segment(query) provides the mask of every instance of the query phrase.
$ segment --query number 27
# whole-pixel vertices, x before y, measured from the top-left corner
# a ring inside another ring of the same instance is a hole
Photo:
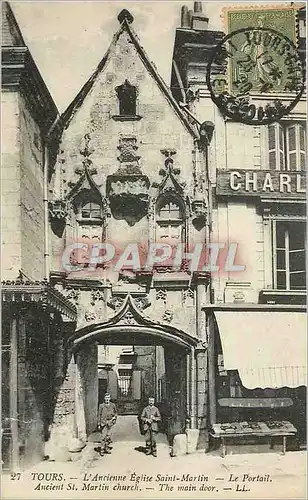
[[[17,473],[11,473],[11,480],[19,480],[21,477],[21,473],[19,472]]]

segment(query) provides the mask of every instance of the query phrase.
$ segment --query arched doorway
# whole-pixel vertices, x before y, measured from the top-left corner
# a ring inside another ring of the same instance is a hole
[[[70,418],[69,426],[74,436],[85,440],[95,430],[97,422],[97,410],[100,396],[100,389],[97,353],[99,346],[135,346],[152,347],[162,353],[160,360],[164,367],[161,378],[164,378],[164,391],[159,390],[161,380],[156,380],[155,384],[147,383],[146,387],[140,393],[137,405],[132,413],[137,415],[150,395],[154,395],[157,405],[161,407],[163,416],[163,426],[170,443],[175,435],[184,432],[186,419],[194,413],[195,389],[194,371],[190,370],[194,357],[194,350],[198,343],[197,338],[168,324],[154,322],[141,314],[135,306],[131,297],[127,296],[126,300],[122,307],[114,317],[107,321],[103,321],[88,325],[76,331],[68,340],[67,348],[71,355],[66,381],[67,387],[65,395],[71,402],[70,412],[73,416],[66,412],[67,417],[60,416],[63,423]]]

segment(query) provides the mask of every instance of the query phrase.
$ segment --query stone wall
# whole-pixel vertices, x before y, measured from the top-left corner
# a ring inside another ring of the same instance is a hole
[[[2,275],[3,279],[16,279],[20,269],[31,279],[42,279],[44,275],[44,220],[43,197],[43,149],[40,130],[33,118],[23,97],[14,92],[2,92],[2,112],[6,122],[2,137],[2,219],[3,241]]]
[[[40,312],[33,310],[27,314],[25,318],[19,320],[18,351],[18,396],[19,418],[19,436],[21,460],[22,467],[26,467],[43,459],[44,453],[44,444],[48,434],[48,426],[50,421],[52,400],[52,392],[50,388],[50,358],[48,349],[49,345],[49,341],[48,322],[40,310]]]
[[[22,270],[29,278],[39,280],[44,278],[44,216],[43,193],[43,147],[40,129],[32,117],[25,101],[21,95],[19,99],[20,155],[20,177],[21,181],[20,190],[21,241],[22,261]]]
[[[2,116],[5,116],[5,126],[2,130],[2,148],[1,155],[2,159],[1,172],[1,186],[2,202],[1,206],[2,212],[1,218],[2,222],[2,279],[16,279],[21,265],[21,230],[20,207],[20,160],[19,145],[20,141],[19,124],[19,109],[18,94],[14,92],[3,92],[1,106],[2,112]]]

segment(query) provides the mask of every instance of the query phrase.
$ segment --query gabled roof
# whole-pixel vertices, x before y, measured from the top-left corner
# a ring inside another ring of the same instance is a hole
[[[121,23],[121,27],[115,35],[105,55],[92,75],[77,95],[76,97],[64,112],[61,117],[62,124],[63,128],[67,128],[72,118],[83,102],[85,98],[92,88],[99,74],[105,66],[108,60],[111,50],[116,44],[121,34],[125,31],[127,32],[139,55],[143,63],[148,71],[154,79],[170,105],[174,110],[177,115],[190,134],[192,134],[194,138],[200,138],[197,130],[188,120],[184,114],[164,81],[158,73],[156,68],[149,58],[144,49],[140,44],[137,34],[134,31],[130,24],[133,18],[129,12],[124,10],[120,14],[118,17]]]
[[[3,2],[2,7],[2,44],[1,42],[2,47],[25,47],[26,45],[12,10],[8,2]]]

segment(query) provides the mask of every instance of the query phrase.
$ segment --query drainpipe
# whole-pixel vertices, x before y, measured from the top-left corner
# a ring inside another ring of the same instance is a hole
[[[43,194],[44,216],[44,279],[48,281],[49,280],[50,266],[49,243],[49,222],[48,199],[48,169],[49,165],[48,156],[48,147],[46,143],[44,146],[44,162],[43,181],[44,185],[43,188]]]

